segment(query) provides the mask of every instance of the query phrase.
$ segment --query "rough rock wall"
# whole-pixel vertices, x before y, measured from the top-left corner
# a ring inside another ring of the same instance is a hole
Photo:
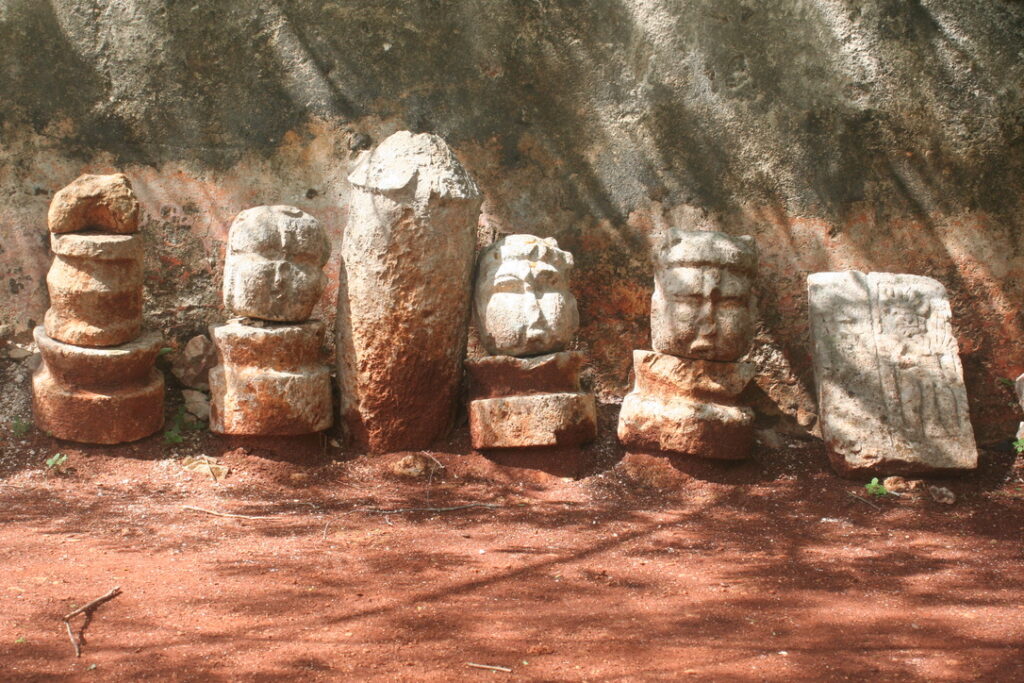
[[[345,180],[358,151],[401,128],[439,133],[453,146],[485,194],[481,241],[503,231],[553,236],[577,257],[574,288],[581,307],[580,345],[590,356],[589,378],[605,400],[625,393],[632,348],[649,348],[650,236],[670,223],[755,235],[761,254],[758,409],[814,427],[813,378],[810,366],[805,274],[824,269],[886,270],[932,275],[949,288],[976,429],[983,440],[1008,435],[1016,418],[1009,390],[998,381],[1024,370],[1021,350],[1024,259],[1024,4],[1018,0],[675,0],[516,1],[256,0],[6,0],[0,3],[0,319],[5,334],[21,340],[46,309],[46,208],[53,193],[80,173],[122,170],[131,178],[146,215],[148,322],[180,340],[221,318],[219,287],[226,230],[237,211],[258,204],[292,204],[320,218],[334,243],[333,277],[351,189]],[[28,392],[24,371],[2,360],[15,397]],[[331,317],[336,280],[317,312]]]

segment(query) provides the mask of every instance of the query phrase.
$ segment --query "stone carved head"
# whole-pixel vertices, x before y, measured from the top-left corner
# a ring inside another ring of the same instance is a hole
[[[673,229],[668,234],[665,244],[658,254],[652,303],[651,327],[653,348],[657,351],[684,358],[720,361],[735,361],[747,352],[752,342],[755,323],[751,292],[757,269],[757,249],[751,236],[735,237],[716,232],[688,231]]]
[[[504,236],[481,253],[475,293],[475,312],[477,324],[484,346],[494,355],[531,356],[563,350],[572,339],[579,326],[579,319],[576,300],[568,288],[569,273],[573,265],[572,254],[558,248],[556,240],[521,234]]]
[[[308,319],[326,284],[326,276],[321,271],[330,255],[330,245],[325,231],[314,217],[296,208],[288,206],[259,206],[240,212],[230,227],[224,277],[224,305],[233,315],[283,322],[296,322]]]

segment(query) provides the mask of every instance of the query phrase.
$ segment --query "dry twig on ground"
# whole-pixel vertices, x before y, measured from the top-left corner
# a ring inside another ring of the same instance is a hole
[[[473,663],[469,662],[466,666],[473,668],[495,671],[508,673],[512,673],[513,670],[510,668],[501,666],[493,665],[489,665]]]
[[[67,631],[70,640],[75,650],[76,657],[81,657],[81,652],[82,634],[91,617],[92,612],[100,605],[116,597],[121,594],[121,590],[119,586],[114,588],[104,595],[74,610],[63,617],[63,621]],[[70,619],[82,613],[86,613],[86,621],[83,625],[79,633],[80,639],[75,639],[70,623]]]
[[[256,520],[269,519],[272,517],[264,516],[255,516],[220,512],[194,506],[186,505],[182,507],[184,509],[216,516],[234,518]]]

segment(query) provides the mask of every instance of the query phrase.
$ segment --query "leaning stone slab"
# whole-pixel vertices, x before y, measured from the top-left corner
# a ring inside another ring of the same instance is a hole
[[[110,444],[134,441],[150,435],[162,428],[164,378],[153,366],[162,342],[160,335],[152,332],[119,346],[104,348],[81,347],[53,340],[41,325],[33,331],[43,361],[33,374],[33,409],[36,426],[58,438],[85,443]]]
[[[653,351],[634,350],[635,387],[623,400],[618,423],[618,438],[628,450],[640,452],[659,452],[692,455],[713,459],[735,460],[747,457],[753,441],[754,410],[738,404],[738,396],[756,372],[752,363],[682,359]]]
[[[481,200],[478,188],[444,141],[434,135],[399,132],[386,139],[378,148],[366,154],[348,179],[354,185],[348,225],[343,240],[337,323],[338,378],[341,398],[340,414],[355,445],[374,453],[425,448],[450,429],[459,393],[469,317],[476,228]]]
[[[978,456],[971,424],[958,346],[951,327],[951,311],[944,285],[931,278],[914,275],[852,272],[814,273],[808,279],[812,348],[822,430],[833,467],[843,475],[871,471],[883,474],[923,473],[975,469]]]
[[[210,428],[214,433],[241,435],[289,435],[311,433],[329,428],[334,423],[329,368],[319,361],[325,325],[316,320],[297,324],[266,324],[258,327],[236,320],[209,328],[218,352],[219,364],[208,373],[211,396]]]

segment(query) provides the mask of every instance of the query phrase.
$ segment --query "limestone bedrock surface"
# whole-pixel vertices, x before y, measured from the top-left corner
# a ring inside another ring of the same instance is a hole
[[[283,322],[299,322],[309,318],[328,281],[322,270],[330,255],[330,246],[326,233],[316,218],[292,206],[259,206],[239,212],[230,228],[224,270],[224,305],[233,315]]]
[[[823,435],[834,469],[845,475],[871,470],[884,474],[895,474],[974,469],[978,458],[969,412],[958,347],[951,325],[951,310],[944,286],[935,279],[915,275],[850,271],[815,273],[807,277],[813,356]]]
[[[739,404],[737,397],[754,375],[755,369],[752,363],[683,359],[653,351],[635,350],[634,355],[635,388],[624,398],[618,422],[618,439],[631,451],[654,451],[692,455],[715,459],[741,459],[747,456],[753,439],[754,411]]]
[[[750,236],[736,237],[713,231],[688,231],[674,228],[667,233],[665,244],[658,250],[651,310],[651,331],[653,348],[659,352],[686,358],[734,362],[748,351],[753,339],[755,318],[751,294],[752,282],[756,276],[757,262],[756,244]]]
[[[34,330],[34,337],[43,360],[33,373],[33,413],[36,427],[58,438],[87,443],[110,444],[134,441],[156,432],[163,424],[164,378],[153,366],[163,340],[158,333],[147,333],[125,344],[107,348],[91,348],[68,344],[50,338],[41,325]]]
[[[444,141],[435,135],[404,132],[395,133],[362,158],[348,178],[354,187],[343,243],[336,326],[341,416],[355,445],[373,452],[425,448],[449,430],[456,406],[465,353],[474,261],[475,232],[481,201],[478,187]]]
[[[320,362],[325,324],[316,320],[293,324],[248,325],[237,319],[224,324],[211,326],[211,335],[218,352],[219,363],[208,373],[211,396],[210,429],[216,433],[242,435],[286,435],[312,433],[329,428],[334,422],[329,368]]]
[[[544,239],[531,235],[516,234],[502,237],[480,254],[474,301],[475,319],[482,342],[489,353],[523,357],[563,350],[571,341],[580,326],[576,299],[570,291],[568,281],[573,262],[572,254],[558,248],[557,240],[550,238]]]
[[[94,230],[118,234],[128,234],[137,232],[140,208],[129,180],[124,174],[88,175],[81,176],[55,194],[48,210],[48,226],[51,233],[64,233]]]
[[[51,248],[55,256],[46,279],[51,304],[43,319],[48,335],[65,343],[96,347],[113,346],[133,340],[141,332],[143,309],[143,245],[141,235],[118,235],[83,233],[51,234]]]

